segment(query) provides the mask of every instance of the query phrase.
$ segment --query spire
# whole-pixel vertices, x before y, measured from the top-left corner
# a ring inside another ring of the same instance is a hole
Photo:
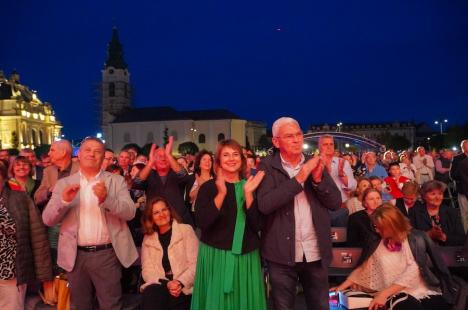
[[[118,32],[116,27],[114,25],[113,30],[112,38],[108,45],[107,59],[105,65],[106,68],[111,66],[117,69],[127,69],[127,65],[124,60],[123,53],[123,49],[118,37]]]

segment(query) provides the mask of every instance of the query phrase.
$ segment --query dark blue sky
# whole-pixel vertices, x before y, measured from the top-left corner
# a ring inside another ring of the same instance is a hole
[[[40,98],[53,104],[67,136],[78,137],[97,132],[95,87],[99,83],[113,24],[117,24],[134,88],[134,104],[138,106],[171,105],[178,109],[228,108],[245,118],[270,122],[280,116],[289,115],[298,119],[304,127],[311,123],[349,123],[403,120],[432,121],[437,118],[448,118],[451,124],[468,122],[468,1],[348,1],[305,1],[277,0],[196,1],[190,0],[162,1],[158,0],[140,1],[18,1],[1,1],[0,18],[3,26],[0,49],[0,67],[7,75],[15,68],[21,74],[23,83],[38,91]]]

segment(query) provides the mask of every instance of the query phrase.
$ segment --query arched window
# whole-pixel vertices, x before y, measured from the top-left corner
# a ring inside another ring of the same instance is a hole
[[[124,136],[123,138],[125,143],[129,143],[131,139],[130,137],[130,133],[126,132],[125,131]]]
[[[148,132],[147,135],[147,142],[149,143],[153,142],[154,138],[153,132]]]
[[[218,142],[224,140],[225,140],[225,136],[224,133],[219,133],[218,136],[218,140],[217,138]]]
[[[32,129],[31,131],[32,143],[34,146],[38,145],[37,142],[37,134],[35,129]]]
[[[43,130],[39,130],[39,144],[42,145],[40,144],[44,144],[47,142],[45,142]]]
[[[109,83],[109,97],[114,97],[115,95],[115,83]]]
[[[201,143],[199,144],[206,143],[206,139],[205,134],[200,134],[198,138],[198,142]]]

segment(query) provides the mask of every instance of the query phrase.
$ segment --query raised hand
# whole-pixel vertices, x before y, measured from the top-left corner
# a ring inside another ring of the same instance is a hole
[[[94,185],[93,188],[92,187],[94,193],[98,199],[98,203],[100,204],[104,202],[107,197],[107,189],[104,183],[105,182],[100,181]]]
[[[173,146],[174,138],[173,136],[169,136],[168,138],[168,142],[165,147],[165,154],[169,156],[172,156],[172,150]]]
[[[256,175],[255,176],[251,176],[249,177],[244,185],[244,193],[253,193],[257,188],[262,181],[265,175],[265,172],[263,171],[258,171]]]
[[[152,144],[150,150],[148,158],[148,165],[152,166],[156,160],[156,152],[157,146],[154,144]]]
[[[73,184],[66,186],[62,193],[62,200],[68,203],[72,201],[76,196],[80,188],[80,185],[78,184]]]
[[[226,194],[227,190],[225,182],[224,173],[223,175],[222,169],[219,168],[216,175],[216,179],[215,183],[218,191],[218,194]]]

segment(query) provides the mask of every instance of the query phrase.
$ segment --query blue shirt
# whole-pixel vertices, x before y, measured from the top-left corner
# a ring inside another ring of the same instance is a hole
[[[370,178],[368,177],[376,176],[382,179],[383,179],[388,176],[388,175],[384,167],[378,164],[377,163],[372,171],[370,171],[366,165],[367,171],[365,177]]]

